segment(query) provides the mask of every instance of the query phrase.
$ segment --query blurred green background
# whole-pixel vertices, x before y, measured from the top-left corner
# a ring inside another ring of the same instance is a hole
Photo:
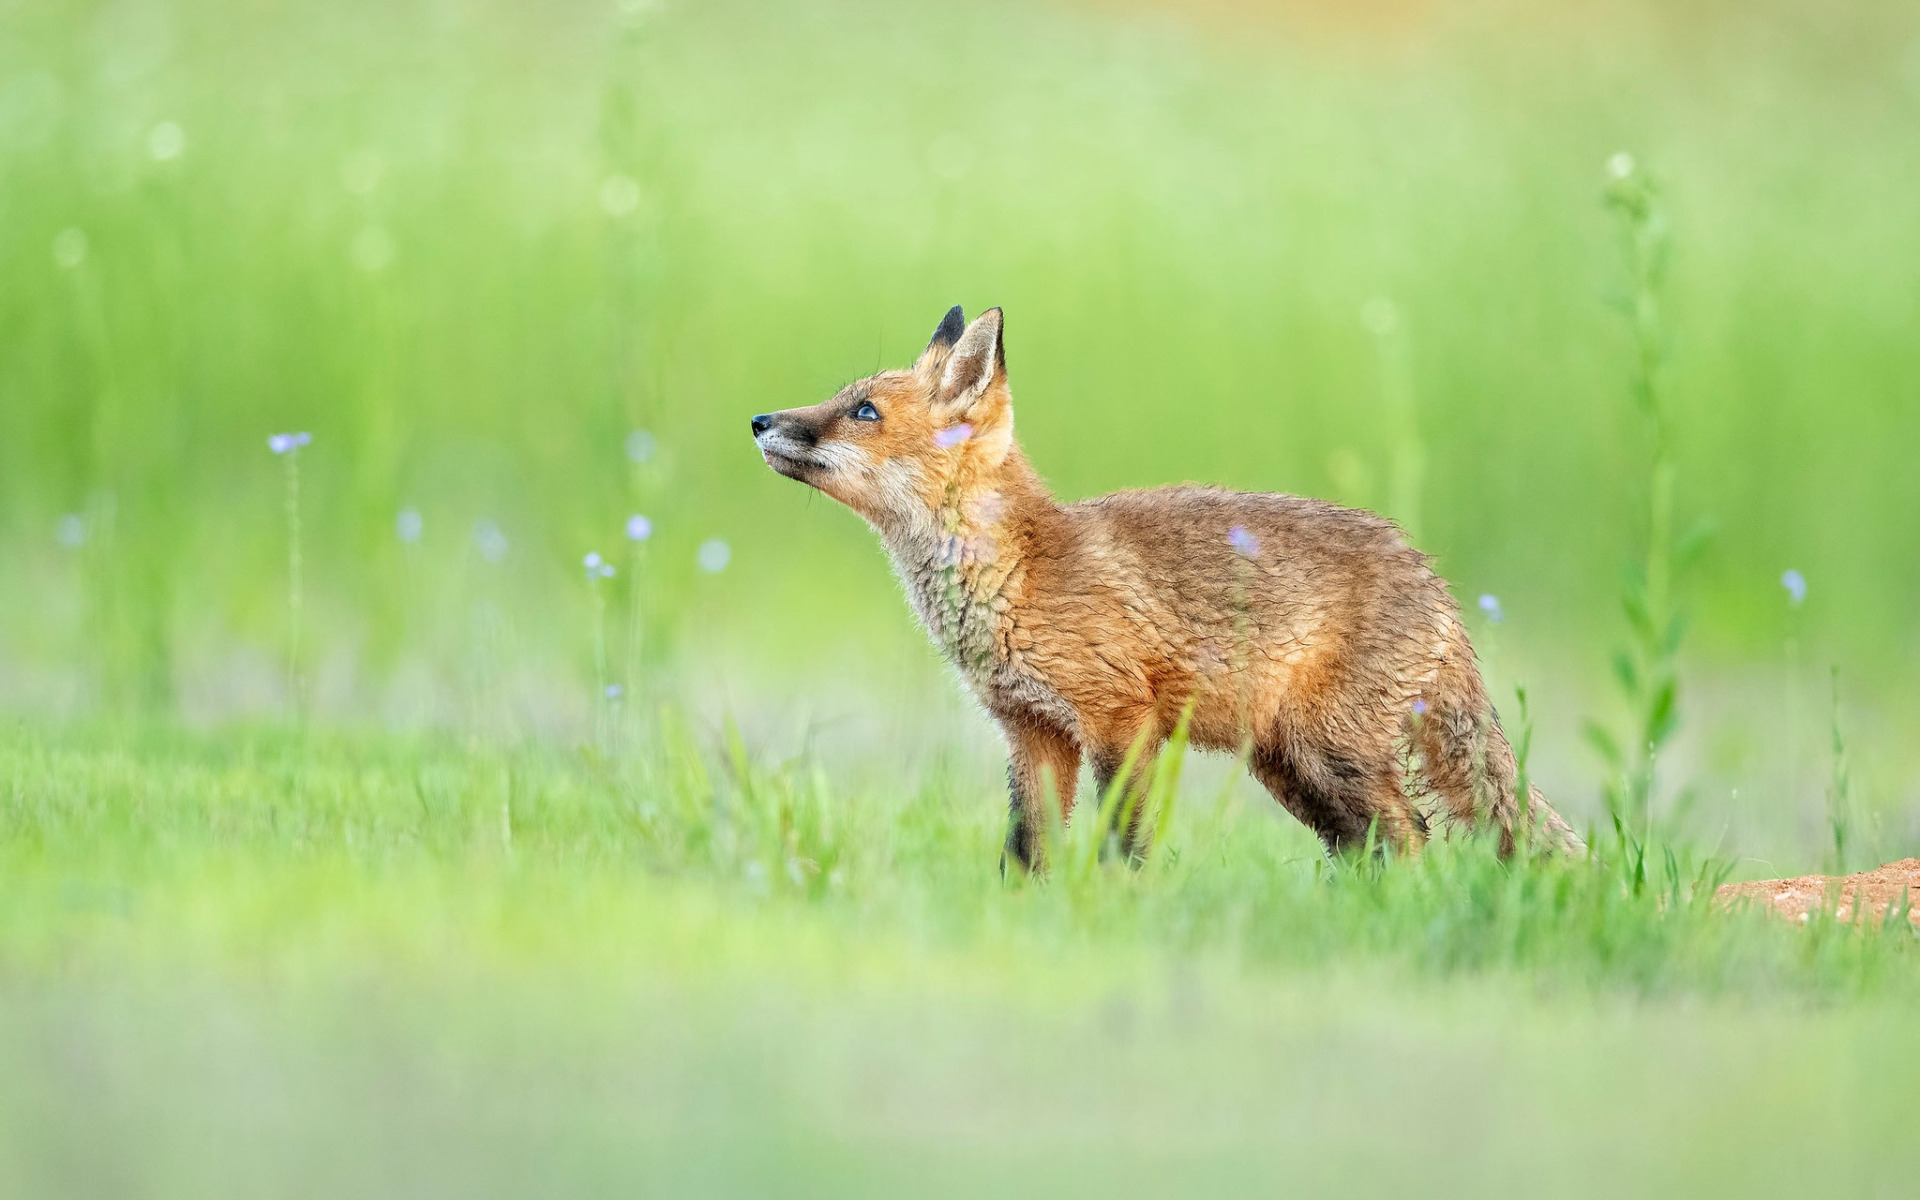
[[[1916,1167],[1898,1122],[1913,1066],[1911,938],[1725,918],[1689,885],[1710,850],[1750,877],[1819,867],[1837,778],[1852,792],[1855,867],[1920,847],[1920,9],[1906,0],[1260,3],[816,4],[0,0],[0,1177],[31,1194],[518,1194],[647,1185],[675,1193],[1272,1189],[1259,1181],[1564,1195],[1814,1188],[1894,1196]],[[1681,739],[1661,768],[1661,803],[1696,785],[1670,874],[1644,891],[1620,861],[1517,867],[1451,844],[1374,874],[1329,870],[1312,839],[1219,763],[1190,774],[1167,850],[1138,875],[1092,865],[1045,888],[1000,882],[1001,751],[911,620],[874,536],[847,511],[764,470],[745,421],[915,355],[946,306],[1004,306],[1020,437],[1064,497],[1188,479],[1326,495],[1401,519],[1457,588],[1501,701],[1527,683],[1539,731],[1531,771],[1578,823],[1598,816],[1601,765],[1577,734],[1587,716],[1616,724],[1622,581],[1642,547],[1649,440],[1633,404],[1624,246],[1601,193],[1621,152],[1658,181],[1674,247],[1666,296],[1682,528],[1714,531],[1687,581]],[[300,606],[291,606],[289,483],[297,466]],[[269,434],[310,431],[296,459],[269,453]]]
[[[1189,479],[1329,495],[1407,519],[1464,597],[1497,592],[1509,616],[1495,673],[1534,682],[1552,785],[1592,793],[1576,722],[1604,709],[1622,566],[1635,554],[1645,438],[1629,402],[1621,246],[1598,199],[1608,156],[1628,150],[1662,182],[1675,233],[1670,302],[1684,525],[1710,520],[1718,536],[1691,585],[1689,756],[1715,787],[1799,805],[1770,754],[1796,716],[1825,725],[1827,665],[1842,667],[1873,792],[1913,807],[1920,642],[1920,285],[1916,285],[1920,16],[1910,4],[1585,4],[1548,14],[1499,3],[1165,7],[689,4],[8,4],[0,31],[0,697],[14,707],[78,714],[116,706],[216,719],[284,706],[287,530],[272,431],[311,430],[301,465],[306,587],[302,661],[317,712],[348,721],[456,724],[487,674],[512,680],[527,724],[577,731],[593,706],[592,600],[576,565],[589,549],[614,554],[629,512],[649,514],[645,654],[747,710],[872,689],[929,697],[947,688],[870,535],[851,515],[765,472],[744,435],[749,413],[815,401],[849,378],[908,359],[947,304],[1005,305],[1021,436],[1062,495]],[[727,540],[732,564],[712,578],[694,569],[698,543]],[[1792,614],[1777,579],[1792,566],[1811,581],[1805,610]],[[1800,700],[1781,682],[1787,638],[1799,640]],[[503,562],[475,552],[481,521],[504,534]],[[1394,463],[1412,445],[1426,467],[1416,490]],[[416,546],[395,536],[402,509],[421,514]],[[633,429],[654,437],[646,463],[624,453]],[[1799,790],[1819,797],[1814,735]]]

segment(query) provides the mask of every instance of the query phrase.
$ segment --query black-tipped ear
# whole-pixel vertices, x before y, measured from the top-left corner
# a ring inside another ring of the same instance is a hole
[[[949,353],[964,333],[966,327],[963,309],[958,304],[947,312],[936,329],[928,345],[915,364],[914,370],[930,381],[935,380],[941,367]]]
[[[966,323],[962,306],[956,305],[949,309],[934,332],[928,346],[929,350],[950,348],[957,342],[965,329]]]

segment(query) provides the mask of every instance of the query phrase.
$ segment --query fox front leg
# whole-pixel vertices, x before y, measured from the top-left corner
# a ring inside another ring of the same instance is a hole
[[[1073,806],[1081,760],[1081,749],[1071,736],[1053,725],[1028,719],[1002,719],[1002,725],[1009,747],[1009,821],[1002,859],[1002,873],[1011,868],[1034,874],[1044,873],[1047,830],[1056,813],[1063,824]]]
[[[1111,797],[1115,800],[1110,827],[1102,832],[1101,855],[1103,862],[1117,854],[1131,865],[1140,866],[1150,849],[1151,831],[1147,826],[1145,810],[1159,744],[1143,744],[1117,798],[1112,791],[1125,765],[1129,750],[1125,748],[1098,749],[1091,755],[1098,811],[1103,812]]]

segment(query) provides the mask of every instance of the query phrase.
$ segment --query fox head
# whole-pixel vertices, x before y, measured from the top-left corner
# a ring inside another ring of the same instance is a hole
[[[927,347],[910,369],[885,371],[848,385],[822,404],[753,416],[753,435],[765,462],[778,473],[812,486],[853,509],[886,536],[934,533],[940,513],[992,488],[992,481],[1013,451],[1013,417],[1004,356],[1001,309],[990,309],[968,324],[957,305],[944,316]]]

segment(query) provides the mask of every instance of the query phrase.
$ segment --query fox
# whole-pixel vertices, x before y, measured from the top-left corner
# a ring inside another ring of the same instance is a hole
[[[1241,754],[1251,775],[1333,855],[1417,853],[1438,830],[1495,829],[1503,855],[1520,845],[1576,854],[1582,842],[1535,787],[1519,798],[1515,757],[1488,694],[1450,588],[1389,519],[1307,497],[1185,484],[1058,502],[1016,441],[1001,308],[968,320],[953,306],[911,368],[886,370],[846,385],[824,403],[751,416],[752,437],[766,466],[851,508],[879,534],[920,623],[1004,736],[1008,752],[1009,816],[1000,867],[1044,874],[1047,829],[1071,816],[1083,761],[1100,797],[1122,796],[1102,837],[1131,863],[1144,862],[1151,830],[1141,816],[1153,762],[1182,721],[1192,747]]]

